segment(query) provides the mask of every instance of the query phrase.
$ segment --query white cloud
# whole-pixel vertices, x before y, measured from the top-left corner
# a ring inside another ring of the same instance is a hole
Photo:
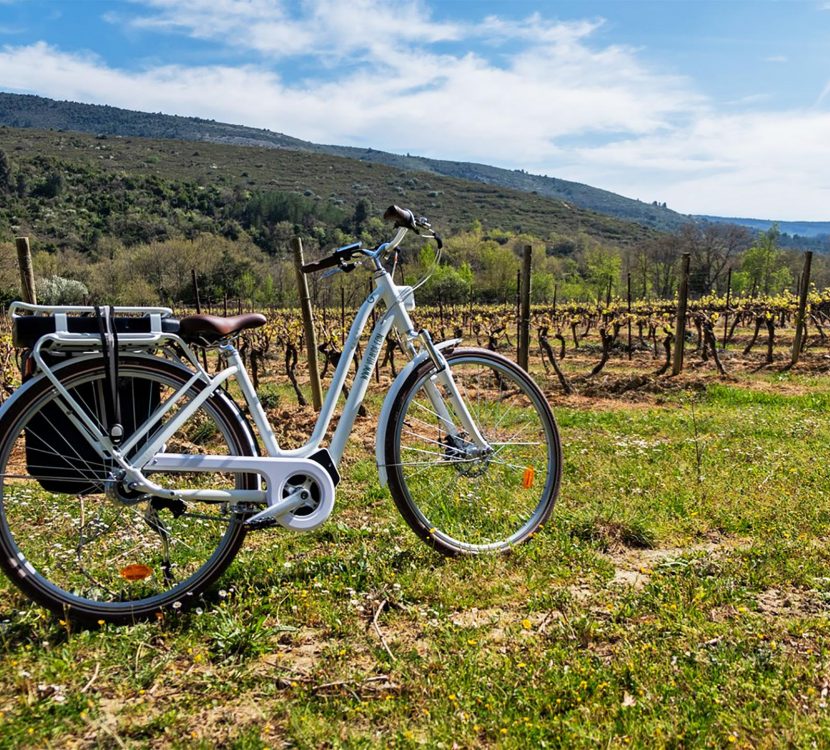
[[[773,63],[787,63],[789,59],[786,55],[772,55],[764,58],[764,62]]]
[[[767,112],[735,115],[705,114],[685,128],[666,134],[626,140],[578,153],[582,165],[608,188],[630,195],[632,181],[625,181],[624,175],[639,175],[638,194],[631,196],[647,200],[666,201],[670,207],[683,212],[788,219],[826,219],[830,202],[830,143],[826,135],[830,130],[830,113],[803,110],[783,113]]]
[[[218,41],[239,48],[250,49],[272,58],[312,54],[324,54],[339,58],[346,56],[357,50],[392,50],[395,43],[417,42],[421,44],[457,39],[460,33],[457,25],[434,22],[427,11],[417,3],[392,4],[368,0],[350,0],[349,4],[334,0],[315,0],[304,3],[302,15],[291,15],[280,0],[144,0],[140,3],[153,12],[143,15],[126,17],[123,12],[112,19],[137,28],[148,28],[181,32],[196,38]]]
[[[720,116],[689,80],[657,71],[642,62],[637,51],[620,45],[600,45],[596,39],[602,20],[555,22],[535,15],[518,22],[492,17],[467,25],[436,22],[421,3],[383,4],[370,0],[306,0],[299,16],[273,0],[143,0],[141,15],[116,20],[132,26],[191,36],[228,46],[245,45],[261,62],[246,65],[158,66],[135,70],[114,69],[95,55],[70,54],[44,43],[0,48],[0,87],[65,99],[209,118],[267,128],[318,142],[360,146],[525,169],[588,183],[648,201],[664,200],[680,211],[785,218],[826,218],[830,202],[823,175],[830,173],[830,154],[824,142],[830,118],[819,112],[760,113]],[[275,59],[309,54],[330,66],[316,77],[287,81],[274,70]]]

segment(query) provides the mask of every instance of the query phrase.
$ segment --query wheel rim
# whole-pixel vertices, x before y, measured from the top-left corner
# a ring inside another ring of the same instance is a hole
[[[459,438],[448,435],[425,389],[435,371],[430,369],[415,383],[403,405],[396,426],[396,469],[407,504],[421,526],[438,543],[465,552],[483,552],[506,548],[521,541],[534,531],[547,515],[554,495],[558,470],[557,436],[547,407],[537,389],[507,363],[472,355],[451,358],[452,375],[482,435],[492,446],[492,454],[476,455],[472,437],[463,434]]]
[[[55,402],[56,395],[51,388],[26,407],[11,426],[0,449],[0,525],[19,572],[48,597],[78,611],[125,612],[158,607],[178,598],[185,602],[236,542],[241,530],[224,506],[204,503],[188,504],[183,515],[175,516],[181,508],[156,499],[141,499],[127,489],[111,482],[111,468],[100,461],[92,462],[85,447],[61,434],[51,434],[34,415]],[[234,426],[209,399],[167,443],[169,452],[237,454],[243,452]],[[162,403],[183,382],[171,375],[138,366],[121,366],[119,382],[124,392],[141,402],[142,384],[157,383]],[[98,369],[70,377],[68,390],[100,426],[102,421],[102,371]],[[25,428],[36,437],[38,465],[28,461],[34,472],[42,471],[41,466],[80,467],[81,480],[68,468],[52,469],[48,476],[82,487],[83,495],[47,490],[27,472]],[[244,486],[245,476],[228,474],[170,474],[152,474],[152,480],[162,486],[205,486],[229,488]],[[140,424],[152,414],[153,405],[134,403],[124,407],[135,414],[134,422]],[[178,411],[182,403],[165,416],[166,420]]]

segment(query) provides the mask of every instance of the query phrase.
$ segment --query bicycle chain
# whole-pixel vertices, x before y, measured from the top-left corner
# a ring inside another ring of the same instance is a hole
[[[275,527],[279,522],[275,519],[263,519],[254,523],[246,523],[245,518],[238,514],[219,516],[196,513],[186,511],[181,513],[179,517],[192,518],[220,523],[226,523],[233,522],[243,524],[248,531],[257,531]]]

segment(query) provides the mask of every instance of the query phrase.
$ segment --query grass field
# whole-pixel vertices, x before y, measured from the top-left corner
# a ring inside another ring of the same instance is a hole
[[[830,593],[830,471],[826,447],[830,441],[830,386],[817,353],[809,371],[741,373],[724,380],[690,375],[656,392],[599,397],[551,395],[562,434],[565,462],[561,496],[551,523],[531,543],[502,558],[445,560],[419,542],[397,514],[388,493],[379,487],[373,455],[374,427],[382,393],[374,392],[346,458],[336,513],[320,531],[302,537],[274,530],[251,534],[233,566],[198,610],[131,627],[76,630],[29,604],[5,579],[0,581],[0,747],[661,747],[818,747],[830,745],[830,621],[827,616]],[[280,425],[286,441],[299,440],[311,412],[290,407],[294,396],[280,385]]]

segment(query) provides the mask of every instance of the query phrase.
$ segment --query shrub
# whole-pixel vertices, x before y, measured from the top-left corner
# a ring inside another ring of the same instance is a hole
[[[61,305],[82,304],[89,295],[89,291],[85,284],[79,281],[58,276],[37,279],[36,284],[37,297],[40,304],[53,305]]]

